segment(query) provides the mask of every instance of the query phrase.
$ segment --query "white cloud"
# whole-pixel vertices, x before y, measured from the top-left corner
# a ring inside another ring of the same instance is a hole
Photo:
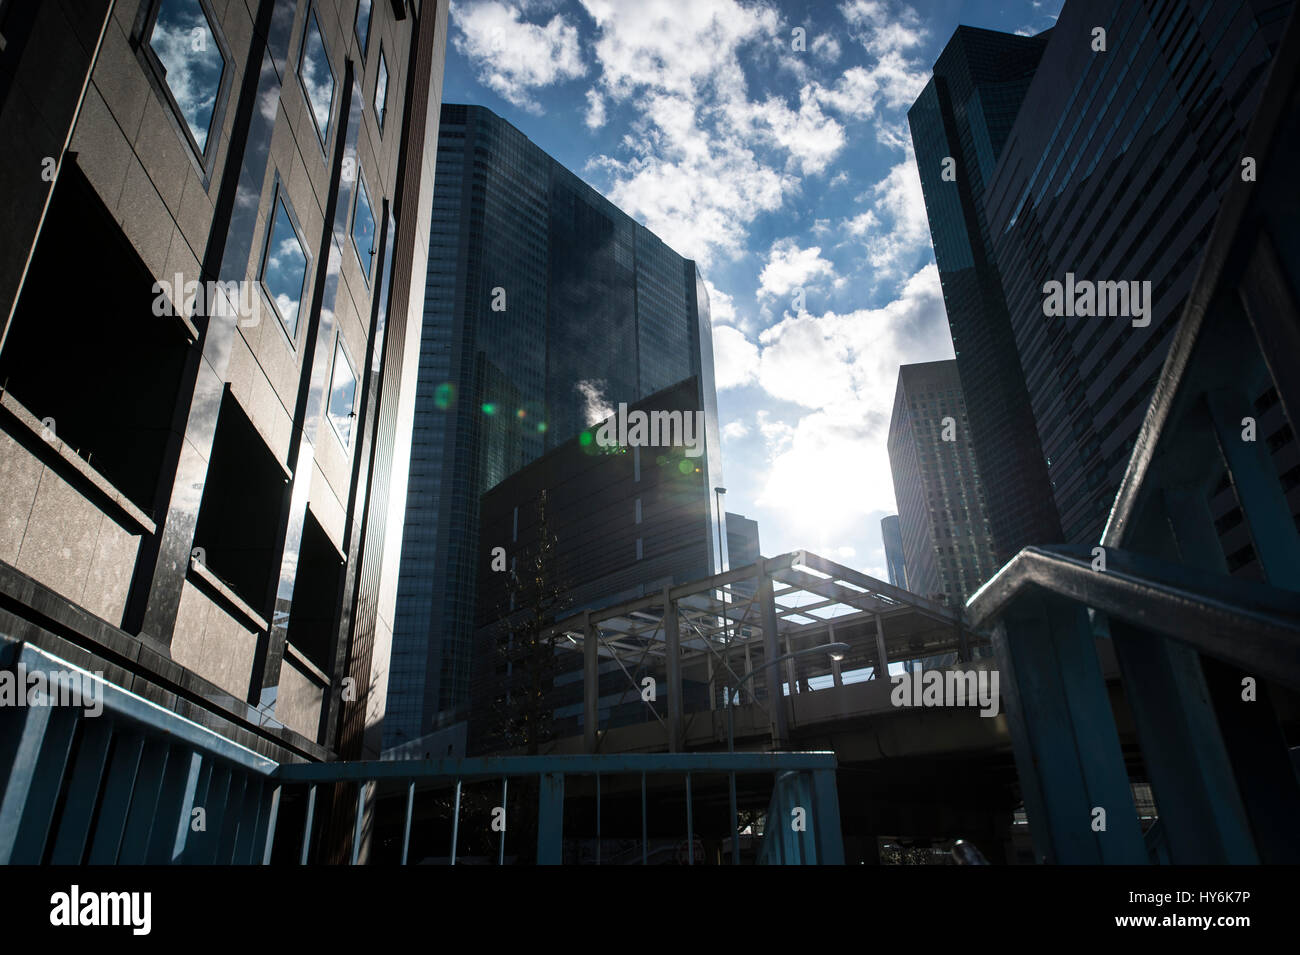
[[[832,63],[837,61],[841,54],[841,47],[835,36],[826,32],[817,36],[813,41],[810,48],[812,53],[824,61]]]
[[[706,271],[719,257],[733,259],[744,253],[750,224],[762,213],[778,210],[800,184],[794,172],[817,172],[843,146],[842,131],[814,97],[800,103],[797,110],[779,101],[750,101],[740,57],[754,50],[770,57],[775,38],[782,37],[780,15],[771,4],[716,0],[638,0],[580,0],[598,28],[593,50],[601,69],[600,90],[615,102],[631,102],[639,115],[616,155],[597,156],[588,167],[609,175],[608,197],[665,240],[674,250],[699,262]]]
[[[579,49],[577,28],[563,15],[556,14],[544,26],[523,21],[519,4],[511,5],[495,0],[453,3],[451,10],[452,23],[456,30],[453,40],[456,49],[469,60],[476,70],[479,81],[513,104],[535,113],[543,111],[531,95],[531,90],[585,75],[587,71]],[[524,12],[538,4],[522,4]]]
[[[835,314],[788,316],[760,337],[759,384],[773,397],[811,409],[792,421],[759,413],[760,430],[767,439],[769,458],[766,481],[755,503],[782,513],[794,532],[813,545],[824,535],[841,544],[847,523],[880,512],[893,512],[894,498],[886,441],[899,364],[952,357],[937,269],[931,264],[908,278],[896,300],[878,309]]]
[[[596,88],[587,90],[586,96],[588,103],[588,107],[585,117],[585,125],[591,129],[598,129],[606,123],[606,110],[604,97]]]
[[[744,333],[736,328],[714,324],[713,329],[713,339],[715,386],[718,391],[750,384],[754,381],[758,365],[758,348],[745,337]]]
[[[813,86],[806,86],[801,90],[799,111],[795,112],[779,97],[770,97],[755,108],[755,116],[760,128],[765,129],[775,142],[789,153],[789,166],[799,166],[801,172],[806,175],[822,173],[846,143],[843,126],[823,113]]]
[[[609,403],[605,395],[606,382],[601,379],[585,379],[575,383],[575,388],[582,396],[584,407],[584,418],[586,426],[594,425],[610,417],[615,413],[613,408]]]
[[[736,420],[728,423],[724,425],[721,432],[724,439],[740,439],[749,435],[751,431],[750,427],[744,421]]]
[[[794,238],[783,238],[774,242],[769,252],[767,263],[759,275],[759,293],[777,297],[785,296],[794,289],[806,286],[810,281],[822,276],[835,278],[834,264],[821,256],[821,247],[815,246],[801,250]]]
[[[869,264],[878,275],[894,274],[913,265],[913,257],[927,247],[930,241],[929,225],[924,203],[924,198],[914,157],[909,150],[908,158],[892,167],[886,177],[875,184],[866,196],[872,201],[869,208],[843,222],[848,234],[861,238],[867,248]]]

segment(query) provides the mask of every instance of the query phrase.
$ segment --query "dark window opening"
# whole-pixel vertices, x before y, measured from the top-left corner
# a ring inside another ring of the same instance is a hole
[[[341,556],[309,510],[305,517],[289,619],[288,642],[312,663],[332,677],[338,618],[343,591],[344,569]]]
[[[223,398],[192,546],[203,549],[203,559],[207,567],[260,615],[266,612],[278,577],[279,549],[277,545],[280,520],[288,495],[287,475],[228,389]]]
[[[53,419],[55,434],[143,511],[153,516],[165,476],[161,472],[178,413],[177,405],[190,339],[185,325],[176,317],[156,314],[155,303],[160,300],[154,278],[78,168],[65,163],[0,359],[0,385],[39,420]]]

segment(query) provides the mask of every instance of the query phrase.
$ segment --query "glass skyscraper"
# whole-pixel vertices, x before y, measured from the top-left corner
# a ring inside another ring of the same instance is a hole
[[[958,29],[935,64],[933,76],[908,113],[958,369],[970,417],[970,429],[987,494],[990,523],[999,562],[1008,561],[1022,546],[1057,542],[1062,536],[1015,341],[984,213],[984,193],[1049,36],[1022,37],[963,26]]]
[[[986,177],[985,213],[1014,337],[1066,541],[1097,544],[1227,187],[1242,176],[1241,146],[1292,3],[1273,0],[1109,0],[1065,4],[995,167]],[[1079,282],[1150,283],[1147,315],[1046,317],[1043,285],[1069,275]],[[1095,50],[1097,28],[1105,30],[1105,51]]]
[[[698,269],[560,165],[512,125],[482,107],[447,104],[442,109],[419,377],[385,730],[385,747],[429,733],[437,716],[467,704],[478,570],[480,494],[617,409],[694,376],[706,421],[705,488],[718,484],[721,475],[708,297]],[[725,542],[709,540],[713,568],[723,568]]]

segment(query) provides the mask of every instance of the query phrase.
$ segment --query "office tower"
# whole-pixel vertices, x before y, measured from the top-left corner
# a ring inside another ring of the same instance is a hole
[[[727,538],[728,567],[733,569],[744,567],[757,562],[761,557],[758,525],[756,521],[728,511],[725,516],[725,523]],[[756,586],[753,581],[745,580],[733,584],[732,589],[740,593],[753,594]]]
[[[998,568],[956,362],[950,360],[901,366],[889,433],[888,443],[909,591],[959,606]]]
[[[1021,37],[961,26],[935,63],[933,75],[908,114],[953,344],[981,474],[985,483],[989,517],[999,563],[1007,561],[1025,545],[1055,543],[1062,539],[1045,462],[1028,395],[984,213],[984,193],[1049,36]]]
[[[758,523],[754,520],[728,511],[725,516],[725,523],[728,541],[729,566],[736,568],[747,566],[758,561],[761,556]]]
[[[909,590],[899,515],[890,515],[881,520],[882,539],[885,555],[889,581],[892,585]]]
[[[431,146],[440,98],[447,4],[276,2],[213,4],[203,0],[6,4],[0,10],[0,139],[7,154],[0,173],[6,237],[0,258],[1,382],[0,443],[0,632],[106,678],[162,721],[175,714],[279,763],[376,756],[396,573],[388,516],[405,498],[406,460],[424,290],[424,251],[433,196]],[[151,742],[140,762],[141,777],[161,768]]]
[[[543,455],[481,495],[476,628],[471,664],[470,749],[475,753],[508,747],[522,741],[503,738],[502,718],[520,719],[519,699],[531,687],[546,693],[546,719],[569,720],[575,733],[582,700],[581,678],[565,679],[563,674],[582,671],[583,655],[562,641],[553,650],[534,647],[527,627],[540,618],[548,621],[627,600],[661,594],[664,588],[706,578],[711,574],[710,486],[702,457],[684,445],[602,447],[596,439],[600,427],[593,426]],[[699,415],[699,383],[692,377],[629,406],[627,414]],[[607,679],[627,701],[622,675],[615,666]],[[544,545],[549,556],[539,560]]]
[[[532,143],[516,128],[482,107],[445,105],[442,114],[425,314],[385,744],[395,746],[429,731],[437,714],[467,704],[476,601],[480,496],[505,478],[619,408],[694,376],[706,423],[706,452],[700,460],[710,488],[720,480],[708,295],[693,262],[683,259]],[[721,569],[724,544],[711,532],[710,566]],[[715,505],[709,501],[710,527],[717,527]]]
[[[1129,0],[1065,4],[985,191],[986,218],[1039,437],[1048,464],[1065,538],[1072,543],[1097,544],[1225,191],[1246,172],[1240,150],[1291,4],[1272,0],[1146,3]],[[1052,281],[1071,302],[1052,302]],[[1098,29],[1104,30],[1105,51],[1095,50]]]

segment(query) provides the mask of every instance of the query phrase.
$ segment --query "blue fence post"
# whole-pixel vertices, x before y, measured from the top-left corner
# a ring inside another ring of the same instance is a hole
[[[826,865],[841,865],[845,863],[835,770],[815,770],[811,772],[812,788],[812,802],[811,813],[818,863]]]
[[[0,726],[4,727],[7,738],[0,742],[0,773],[4,774],[0,782],[3,788],[0,792],[0,864],[8,864],[14,860],[14,851],[20,840],[21,824],[30,794],[37,785],[38,767],[47,732],[51,721],[52,708],[47,706],[17,708],[9,711],[0,711]]]
[[[542,865],[557,865],[562,863],[564,784],[564,775],[560,773],[544,773],[540,778],[538,821],[537,864]]]
[[[74,735],[80,716],[76,709],[44,707],[51,712],[39,753],[16,838],[12,844],[10,858],[4,861],[14,864],[37,864],[41,862],[59,792],[63,782]],[[4,850],[0,849],[0,860]]]

